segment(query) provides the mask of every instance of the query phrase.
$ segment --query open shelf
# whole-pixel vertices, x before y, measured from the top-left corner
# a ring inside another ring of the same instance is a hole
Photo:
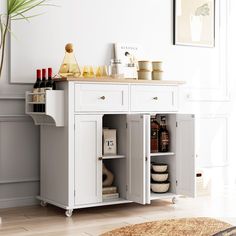
[[[125,158],[125,155],[105,155],[101,158],[104,160],[113,159],[120,159]]]
[[[44,92],[36,92],[38,93],[27,92],[28,95],[41,95],[46,93]]]
[[[170,192],[164,193],[157,193],[151,192],[150,198],[151,200],[164,199],[172,198],[176,196],[176,194]]]
[[[101,206],[105,206],[119,204],[131,203],[132,201],[127,200],[123,198],[117,198],[119,199],[115,199],[107,200],[97,203],[85,205],[80,205],[78,208],[96,207]]]
[[[28,104],[47,104],[44,102],[28,102]]]
[[[44,112],[27,112],[28,115],[46,115],[46,113]]]
[[[158,153],[151,153],[150,155],[151,157],[154,156],[152,157],[157,156],[172,156],[176,154],[173,152],[160,152]]]
[[[117,204],[128,203],[132,201],[130,201],[122,198],[118,198],[116,199],[109,199],[103,200],[103,203],[106,203],[103,205]]]
[[[38,93],[26,92],[25,98],[26,110],[26,114],[30,115],[34,121],[35,125],[54,125],[58,127],[63,127],[64,125],[64,91],[62,90],[48,90],[44,93]],[[37,94],[45,94],[45,102],[33,102],[33,96]],[[45,104],[45,112],[35,112],[34,113],[33,108],[35,104]]]

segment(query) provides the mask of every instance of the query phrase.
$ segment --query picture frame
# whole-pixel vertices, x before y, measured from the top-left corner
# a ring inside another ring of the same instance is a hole
[[[174,23],[173,45],[177,45],[189,46],[208,47],[215,47],[215,4],[216,6],[215,0],[173,0],[174,4],[173,8],[174,12],[174,17],[173,15]]]

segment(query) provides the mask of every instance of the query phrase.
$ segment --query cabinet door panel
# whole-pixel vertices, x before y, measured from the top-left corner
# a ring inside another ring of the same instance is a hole
[[[137,115],[128,115],[127,121],[128,121],[128,158],[128,193],[127,195],[129,200],[136,202],[136,203],[145,204],[146,202],[145,196],[146,192],[145,188],[146,184],[145,155],[145,127],[146,129],[145,122],[145,116]]]
[[[176,141],[176,154],[177,162],[176,160],[177,170],[177,194],[179,194],[191,197],[195,197],[195,180],[196,176],[195,165],[195,120],[194,115],[186,115],[182,114],[177,116],[177,120]]]
[[[76,193],[75,198],[75,204],[78,205],[86,204],[97,203],[102,201],[102,162],[97,159],[102,156],[102,116],[98,115],[77,115],[75,118],[75,189]]]
[[[149,115],[145,115],[145,122],[146,130],[145,128],[146,136],[146,146],[145,144],[146,150],[146,169],[145,167],[146,173],[146,179],[145,177],[146,183],[145,189],[146,193],[146,204],[151,204],[151,159],[150,152],[151,154],[150,145],[151,145],[150,143],[151,133],[150,135],[151,128],[150,121],[150,117]]]

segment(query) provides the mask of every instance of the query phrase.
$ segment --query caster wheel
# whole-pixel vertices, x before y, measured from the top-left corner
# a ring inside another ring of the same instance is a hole
[[[41,201],[40,204],[42,207],[46,207],[47,206],[47,202],[43,201]]]
[[[172,203],[175,204],[177,203],[177,198],[175,197],[172,198]]]
[[[73,210],[66,210],[65,213],[66,217],[71,217],[73,213]]]

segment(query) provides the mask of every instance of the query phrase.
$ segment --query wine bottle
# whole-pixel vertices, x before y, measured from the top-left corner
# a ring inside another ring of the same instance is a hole
[[[159,136],[158,134],[160,126],[158,122],[157,121],[156,117],[151,117],[151,153],[157,153],[159,150],[159,144],[158,139],[159,141]]]
[[[169,141],[170,143],[169,137],[169,133],[167,129],[166,118],[165,116],[161,116],[161,126],[159,132],[159,146],[160,152],[168,152],[169,150]]]
[[[52,68],[48,68],[48,80],[46,84],[46,90],[53,90],[54,82],[52,79]]]
[[[40,108],[41,112],[45,112],[45,99],[46,95],[45,97],[46,89],[46,69],[42,69],[42,81],[40,85],[40,103],[41,101]]]
[[[42,70],[38,69],[36,71],[36,81],[33,87],[33,91],[34,95],[32,97],[32,102],[36,102],[35,103],[39,102],[39,96],[41,95],[37,94],[40,92],[41,76],[41,71]],[[34,104],[33,107],[33,112],[40,112],[40,105],[38,104]]]

